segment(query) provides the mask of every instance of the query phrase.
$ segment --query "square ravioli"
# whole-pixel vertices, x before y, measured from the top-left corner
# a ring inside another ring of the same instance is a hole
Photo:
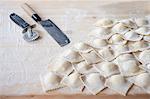
[[[116,57],[122,54],[128,53],[132,52],[128,49],[130,48],[126,45],[112,45],[111,47],[114,52],[115,56]]]
[[[145,71],[139,67],[140,65],[140,63],[136,60],[126,60],[128,61],[120,62],[118,66],[119,66],[120,71],[123,76],[132,76],[137,75]]]
[[[98,27],[96,28],[90,32],[89,36],[95,38],[103,39],[107,39],[113,35],[112,31],[111,33],[111,28],[107,27]]]
[[[79,77],[82,75],[80,74],[75,71],[71,73],[71,74],[64,76],[60,83],[63,85],[68,87],[72,89],[71,90],[77,91],[81,91],[84,86],[81,81]]]
[[[150,73],[145,73],[147,72],[143,73],[142,73],[138,75],[128,78],[129,81],[140,87],[146,92],[150,94]]]
[[[79,62],[84,60],[80,54],[79,52],[69,49],[70,50],[66,50],[62,55],[63,58],[68,61],[72,63],[74,63]]]
[[[121,75],[114,75],[110,77],[111,78],[106,79],[105,86],[125,96],[126,96],[127,93],[130,88],[132,87],[133,83],[132,83],[128,81]]]
[[[143,64],[149,64],[150,62],[150,49],[146,49],[148,50],[140,51],[133,53],[134,55],[137,59],[138,60]]]
[[[124,38],[129,41],[138,41],[142,40],[143,36],[144,35],[141,35],[136,32],[132,30],[133,31],[130,31],[124,34]]]
[[[95,48],[95,49],[99,49],[105,47],[110,46],[107,39],[95,39],[91,41],[91,46]]]
[[[109,39],[108,42],[113,45],[121,45],[119,44],[123,45],[127,43],[127,40],[124,39],[122,35],[118,34],[116,34],[112,35]]]
[[[105,80],[104,77],[103,77],[98,73],[90,73],[86,75],[84,75],[80,77],[82,82],[89,91],[94,95],[96,95],[97,94],[105,88],[104,84]]]
[[[73,71],[73,67],[71,62],[69,62],[62,58],[56,58],[56,59],[51,61],[51,63],[49,67],[49,71],[52,71],[58,74],[62,75],[66,75],[72,72]]]
[[[81,54],[84,59],[87,63],[88,64],[92,64],[97,63],[101,61],[102,61],[101,57],[98,56],[96,52],[97,51],[92,50],[94,51],[91,51],[87,53],[83,53]]]
[[[99,73],[105,77],[108,77],[112,75],[120,73],[119,69],[117,65],[111,62],[100,62],[102,63],[98,63],[93,65]]]
[[[80,42],[76,44],[75,43],[74,48],[75,50],[81,53],[87,53],[93,50],[93,48],[88,44],[81,42]]]
[[[115,58],[115,54],[113,50],[112,51],[111,47],[107,47],[103,48],[99,50],[98,51],[99,56],[103,58],[103,60],[107,61],[111,61]]]
[[[48,73],[40,75],[40,80],[44,91],[46,92],[58,89],[64,87],[61,83],[60,85],[61,79],[62,81],[62,76],[59,75],[53,72],[48,72]]]
[[[129,31],[130,29],[130,28],[126,26],[126,24],[122,22],[118,22],[117,24],[112,27],[112,32],[116,33],[123,34]]]
[[[129,53],[124,53],[126,54],[122,54],[117,57],[114,61],[118,66],[119,64],[120,63],[121,63],[125,61],[132,60],[136,60],[136,59],[133,54]]]
[[[94,72],[96,72],[96,69],[92,66],[94,65],[87,64],[87,62],[85,61],[81,61],[83,62],[73,64],[73,66],[74,70],[81,74],[86,74]]]
[[[131,41],[127,43],[130,50],[130,51],[134,52],[138,51],[142,51],[146,49],[150,48],[150,43],[146,41],[142,40],[138,41],[134,42],[136,41]]]

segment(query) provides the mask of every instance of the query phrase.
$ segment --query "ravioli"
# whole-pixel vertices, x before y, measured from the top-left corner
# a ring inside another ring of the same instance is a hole
[[[129,31],[130,30],[126,25],[126,24],[119,22],[121,23],[119,23],[112,27],[112,32],[115,33],[123,34]]]
[[[93,45],[93,47],[98,49],[101,48],[108,46],[109,46],[108,41],[105,39],[94,39],[91,44],[92,47]]]
[[[105,47],[107,48],[103,48],[99,50],[98,51],[99,55],[104,59],[102,60],[111,61],[115,58],[115,56],[113,50],[109,47]]]
[[[134,22],[138,25],[136,26],[145,26],[149,25],[149,21],[145,18],[138,18],[134,20],[136,21]]]
[[[141,65],[137,62],[139,61],[133,60],[127,60],[129,61],[120,62],[118,66],[119,66],[120,71],[123,76],[132,76],[137,75],[145,71],[141,69],[140,69],[139,65]]]
[[[82,82],[89,91],[94,95],[96,95],[97,94],[105,88],[104,84],[105,80],[104,77],[103,77],[98,73],[92,73],[85,75],[81,76],[81,80]]]
[[[80,56],[79,52],[75,51],[68,49],[70,50],[65,51],[63,54],[63,58],[72,63],[74,63],[78,62],[83,61],[83,59],[81,55]]]
[[[119,34],[115,34],[113,35],[109,38],[108,42],[115,45],[117,44],[121,45],[119,44],[126,44],[128,42]]]
[[[64,87],[61,83],[60,85],[60,82],[62,78],[61,76],[53,72],[49,72],[45,74],[40,76],[41,83],[44,91],[46,91],[46,92],[58,89]]]
[[[114,62],[114,64],[115,62],[118,66],[120,62],[121,63],[125,61],[132,60],[136,60],[136,59],[133,54],[129,53],[125,53],[127,54],[122,54],[115,59]]]
[[[80,74],[75,71],[69,75],[64,76],[64,77],[61,81],[60,83],[65,86],[67,86],[73,90],[77,91],[81,91],[83,87],[83,85],[79,77],[82,75]]]
[[[126,19],[119,21],[121,22],[127,27],[132,29],[136,29],[137,28],[137,24],[131,19]]]
[[[126,32],[124,35],[124,37],[126,40],[133,41],[140,41],[143,37],[143,36],[139,34],[134,31],[128,31],[130,32]]]
[[[132,42],[128,42],[128,46],[131,51],[135,52],[136,51],[140,51],[150,48],[150,43],[149,43],[145,41],[141,40],[142,41]]]
[[[129,80],[129,81],[142,88],[145,92],[150,93],[150,74],[148,73],[142,73],[138,75],[127,79]]]
[[[69,62],[65,60],[60,58],[60,59],[55,60],[55,61],[52,65],[52,67],[51,65],[49,70],[61,75],[66,75],[73,71],[72,63]]]
[[[94,66],[98,72],[104,76],[105,77],[109,77],[113,75],[118,74],[120,73],[119,69],[117,65],[111,62],[102,62],[100,63],[94,65]]]
[[[150,63],[150,50],[148,49],[149,50],[145,50],[141,52],[135,52],[134,54],[135,56],[141,63],[146,64]]]
[[[100,27],[112,27],[115,23],[115,21],[111,19],[104,18],[99,20],[95,23],[95,26]]]
[[[119,75],[114,75],[110,77],[111,78],[106,79],[105,86],[125,96],[126,96],[127,93],[129,89],[129,88],[134,84],[126,80],[123,76]]]
[[[91,46],[85,43],[81,42],[76,44],[75,43],[74,48],[75,50],[80,52],[85,53],[89,52],[93,50]]]
[[[103,60],[102,59],[102,58],[98,56],[96,52],[94,51],[90,51],[92,52],[84,53],[81,54],[84,59],[87,63],[88,64],[92,64],[97,63]]]
[[[109,29],[111,28],[101,27],[99,28],[97,28],[91,31],[89,35],[90,36],[96,38],[105,39],[109,38],[112,34],[111,30]]]
[[[96,71],[94,67],[91,65],[87,64],[87,62],[83,61],[82,62],[73,64],[74,69],[79,73],[82,74],[87,74],[93,72],[95,72]]]
[[[126,45],[114,45],[110,47],[113,49],[113,50],[115,54],[115,56],[118,56],[125,53],[130,53],[132,51],[130,51],[128,46]]]
[[[138,28],[137,30],[135,30],[138,34],[145,35],[150,35],[150,27],[142,27]]]

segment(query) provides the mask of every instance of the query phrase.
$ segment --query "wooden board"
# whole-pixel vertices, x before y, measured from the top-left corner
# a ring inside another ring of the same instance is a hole
[[[44,94],[42,90],[39,78],[40,74],[45,71],[50,62],[52,58],[68,48],[74,43],[87,39],[87,35],[93,27],[93,23],[98,19],[104,17],[123,18],[148,16],[150,12],[150,2],[145,0],[144,1],[128,0],[69,0],[29,0],[31,1],[25,0],[2,0],[0,3],[0,62],[0,95],[4,95],[8,96],[15,95],[39,95]],[[37,29],[40,33],[41,39],[37,41],[32,43],[28,43],[23,40],[21,33],[22,29],[14,24],[9,18],[10,13],[15,12],[21,16],[31,24],[36,24],[20,7],[25,1],[32,6],[40,15],[44,19],[50,18],[52,20],[66,33],[71,40],[71,44],[62,48],[60,48],[57,44],[45,31],[41,26],[37,25]],[[135,94],[141,93],[145,93],[141,90]],[[50,94],[58,94],[56,91]],[[138,90],[140,89],[135,88],[134,90]],[[135,91],[131,91],[130,94],[131,94]],[[102,94],[106,94],[105,92]]]
[[[148,95],[132,95],[124,97],[119,95],[112,95],[108,96],[108,95],[99,96],[95,96],[91,95],[93,96],[78,95],[74,96],[76,95],[58,95],[44,96],[46,95],[41,96],[35,95],[37,96],[6,96],[0,97],[0,99],[71,99],[69,98],[74,99],[150,99],[150,96]]]

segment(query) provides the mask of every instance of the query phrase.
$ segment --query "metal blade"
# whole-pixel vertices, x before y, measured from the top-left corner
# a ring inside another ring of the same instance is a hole
[[[40,23],[47,32],[54,38],[61,47],[66,45],[70,43],[70,41],[66,35],[53,23],[49,18],[48,20],[46,20],[40,21]]]

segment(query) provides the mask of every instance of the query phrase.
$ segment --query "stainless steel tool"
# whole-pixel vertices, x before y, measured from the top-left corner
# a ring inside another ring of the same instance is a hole
[[[16,14],[15,13],[11,13],[13,14],[10,14],[10,19],[13,21],[19,26],[23,28],[23,32],[22,30],[24,41],[25,39],[28,43],[29,42],[33,41],[39,38],[39,33],[37,31],[33,30],[32,29],[36,26],[34,25],[30,25],[24,20]]]
[[[70,43],[70,41],[68,37],[53,23],[50,19],[44,20],[42,20],[38,14],[27,4],[26,3],[21,7],[26,11],[24,12],[28,12],[26,13],[31,16],[33,20],[34,20],[40,24],[41,24],[44,29],[54,38],[52,39],[55,39],[58,44],[62,47]]]

